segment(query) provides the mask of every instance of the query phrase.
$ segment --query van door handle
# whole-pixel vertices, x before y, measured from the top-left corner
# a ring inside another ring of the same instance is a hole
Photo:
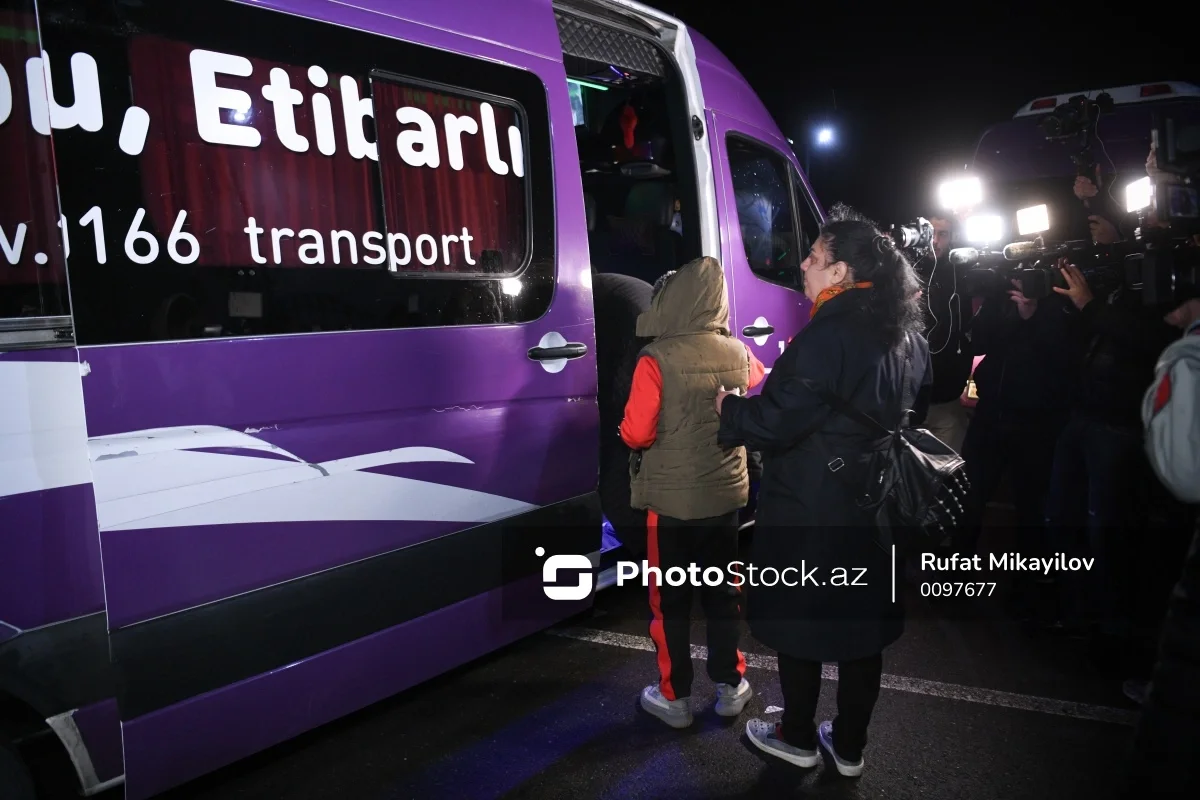
[[[541,346],[532,348],[528,351],[528,358],[537,361],[560,360],[571,360],[583,357],[587,354],[588,348],[584,343],[568,342],[560,346],[548,347]]]
[[[755,337],[768,336],[774,333],[774,328],[771,326],[765,326],[759,327],[753,326],[749,326],[742,329],[742,335],[748,337]]]

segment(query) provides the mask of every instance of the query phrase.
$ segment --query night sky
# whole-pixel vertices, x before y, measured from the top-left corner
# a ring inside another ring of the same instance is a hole
[[[982,13],[969,3],[939,9],[929,5],[788,2],[727,4],[649,0],[650,4],[676,16],[711,40],[750,82],[804,162],[803,143],[815,141],[810,130],[824,118],[837,130],[836,148],[812,151],[811,180],[824,207],[843,200],[885,224],[932,213],[937,183],[949,172],[961,171],[986,127],[1011,117],[1023,104],[1040,96],[1167,80],[1200,82],[1200,28],[1175,21],[1159,3],[1124,4],[1111,7],[1122,19],[1107,16],[1102,4],[1058,6],[1048,1],[1026,9],[1014,4],[988,5],[1001,13]],[[730,8],[761,8],[738,14]]]

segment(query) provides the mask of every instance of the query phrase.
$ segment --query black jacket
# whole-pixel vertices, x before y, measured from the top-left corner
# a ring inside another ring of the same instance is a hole
[[[970,298],[961,296],[962,282],[954,266],[945,258],[935,261],[932,255],[917,264],[917,269],[924,286],[922,301],[927,319],[925,334],[929,347],[932,365],[933,380],[929,402],[937,404],[953,401],[962,395],[971,372],[974,353],[970,339],[966,335],[971,319]]]
[[[923,420],[927,407],[922,390],[930,376],[927,343],[915,334],[907,371],[903,353],[881,341],[864,301],[867,290],[851,290],[828,300],[777,360],[758,397],[726,397],[719,439],[727,445],[743,444],[763,452],[763,468],[750,564],[756,568],[799,569],[789,577],[798,582],[802,573],[817,568],[814,581],[831,583],[837,580],[834,570],[841,567],[850,586],[747,586],[748,616],[754,636],[769,647],[797,658],[825,661],[850,660],[877,654],[903,633],[903,607],[891,601],[891,554],[879,544],[871,513],[854,504],[866,486],[866,472],[855,468],[875,442],[874,434],[843,415],[835,415],[800,379],[810,378],[891,427],[899,421],[901,388],[915,399],[913,425]],[[827,464],[841,458],[845,466],[833,472]]]
[[[1178,338],[1178,331],[1163,320],[1164,310],[1143,305],[1140,295],[1121,288],[1107,298],[1095,297],[1078,313],[1082,322],[1079,332],[1083,354],[1077,407],[1079,411],[1109,424],[1141,429],[1141,401],[1147,388],[1153,382],[1156,360],[1163,349]]]
[[[1029,320],[1022,320],[1013,301],[1007,296],[985,299],[971,324],[971,338],[975,352],[986,356],[975,370],[974,378],[979,399],[974,418],[987,422],[1020,424],[1031,419],[1044,419],[1049,416],[1064,417],[1071,407],[1077,388],[1077,376],[1080,361],[1078,347],[1079,316],[1070,302],[1056,294],[1039,300],[1037,309]]]
[[[1199,521],[1180,578],[1173,591],[1160,636],[1158,659],[1153,672],[1149,693],[1142,707],[1122,797],[1200,797],[1200,730],[1200,525]]]

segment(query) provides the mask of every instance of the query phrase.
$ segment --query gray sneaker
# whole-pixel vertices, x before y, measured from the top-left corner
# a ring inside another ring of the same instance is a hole
[[[746,733],[751,743],[763,752],[803,768],[811,768],[820,764],[820,757],[816,750],[806,750],[795,747],[783,741],[778,724],[754,718],[746,724]]]
[[[748,681],[743,678],[737,687],[721,683],[717,684],[717,698],[715,710],[718,715],[725,717],[736,717],[741,713],[747,703],[754,694]]]
[[[643,709],[672,727],[679,729],[686,728],[692,724],[693,718],[690,708],[689,698],[681,698],[674,700],[667,700],[662,694],[658,684],[645,687],[641,694],[640,702]]]
[[[861,775],[864,767],[864,760],[860,757],[857,762],[847,761],[838,756],[833,747],[832,732],[832,721],[823,721],[818,729],[818,737],[820,744],[830,755],[833,759],[837,770],[844,777],[857,777]]]

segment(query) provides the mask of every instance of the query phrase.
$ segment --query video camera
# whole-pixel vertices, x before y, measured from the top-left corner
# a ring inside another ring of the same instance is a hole
[[[1079,268],[1093,290],[1115,289],[1120,284],[1141,284],[1140,273],[1130,276],[1127,258],[1136,252],[1138,244],[1124,242],[1111,245],[1100,245],[1081,240],[1045,243],[1039,236],[1036,240],[1010,243],[999,250],[968,248],[960,248],[950,251],[950,261],[957,268],[963,268],[962,276],[964,292],[977,296],[997,296],[1013,289],[1012,280],[1020,280],[1022,294],[1031,299],[1041,299],[1053,294],[1053,287],[1066,288],[1067,284],[1058,267],[1059,260],[1065,257]]]
[[[1091,147],[1097,121],[1100,115],[1111,112],[1114,104],[1111,96],[1103,91],[1093,101],[1083,94],[1074,96],[1055,107],[1053,112],[1041,120],[1039,124],[1044,131],[1046,139],[1052,141],[1078,139],[1078,149],[1070,156],[1076,165],[1077,174],[1096,181],[1096,164]]]
[[[959,248],[950,252],[951,263],[962,269],[963,287],[967,294],[979,296],[997,296],[1011,289],[1013,280],[1020,280],[1022,293],[1031,300],[1049,297],[1054,287],[1067,288],[1057,263],[1064,257],[1078,267],[1096,294],[1105,293],[1122,285],[1133,291],[1141,291],[1144,304],[1150,306],[1176,304],[1200,296],[1200,250],[1189,239],[1171,235],[1169,231],[1153,231],[1131,242],[1102,245],[1086,241],[1046,243],[1041,240],[1014,242],[999,250]]]
[[[1200,233],[1200,203],[1197,196],[1197,181],[1200,177],[1200,123],[1185,123],[1166,112],[1155,113],[1153,134],[1158,168],[1171,178],[1153,183],[1148,175],[1126,186],[1126,211],[1139,214],[1139,225],[1133,241],[1104,245],[1085,240],[1046,242],[1040,232],[1033,240],[1013,242],[997,250],[986,246],[952,249],[949,259],[960,270],[965,292],[978,296],[999,295],[1013,288],[1012,280],[1020,280],[1023,294],[1033,300],[1049,296],[1055,287],[1067,288],[1057,263],[1064,257],[1079,268],[1096,294],[1120,285],[1141,292],[1145,305],[1176,304],[1200,296],[1200,248],[1192,237]],[[1049,138],[1090,137],[1096,119],[1112,101],[1103,94],[1093,102],[1080,95],[1057,107],[1053,115],[1042,122]],[[1019,210],[1017,217],[1039,211],[1040,218],[1028,226],[1020,224],[1023,235],[1050,229],[1046,205]],[[979,237],[985,241],[997,241],[999,228],[993,235]],[[1149,211],[1154,210],[1157,224],[1150,225]]]
[[[1127,191],[1127,210],[1145,212],[1148,205],[1152,204],[1159,222],[1179,234],[1192,235],[1200,233],[1200,199],[1197,194],[1197,181],[1200,177],[1200,124],[1194,122],[1187,124],[1168,114],[1160,112],[1154,114],[1152,137],[1158,169],[1172,177],[1157,183],[1147,197],[1146,187],[1151,185],[1149,178],[1133,183]]]

